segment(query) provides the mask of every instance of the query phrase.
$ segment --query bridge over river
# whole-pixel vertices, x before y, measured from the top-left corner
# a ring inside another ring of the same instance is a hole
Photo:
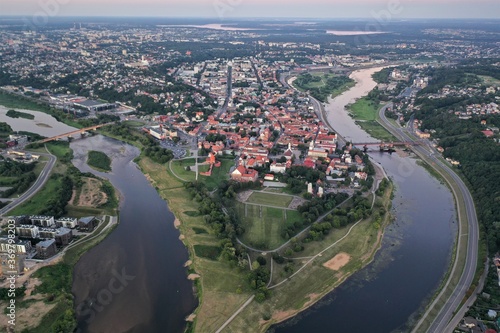
[[[67,137],[71,137],[74,135],[79,134],[83,135],[85,132],[93,130],[94,131],[102,127],[114,124],[114,122],[110,122],[110,123],[101,124],[88,127],[79,129],[77,130],[66,133],[51,137],[43,139],[38,141],[38,143],[44,143],[57,140],[63,138]]]

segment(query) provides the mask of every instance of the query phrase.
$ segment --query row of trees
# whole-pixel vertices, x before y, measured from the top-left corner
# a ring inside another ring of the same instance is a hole
[[[304,228],[316,221],[319,217],[335,207],[335,206],[344,201],[348,198],[348,195],[344,193],[337,193],[339,194],[330,193],[321,198],[314,198],[311,200],[298,207],[298,210],[304,218],[298,221],[284,229],[281,235],[284,239],[290,239],[293,237]]]

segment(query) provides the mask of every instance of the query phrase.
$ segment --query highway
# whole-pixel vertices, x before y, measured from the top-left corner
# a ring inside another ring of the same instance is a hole
[[[458,211],[460,221],[459,226],[456,259],[449,276],[451,277],[456,274],[457,264],[460,257],[460,243],[463,237],[467,236],[467,250],[465,266],[459,281],[452,294],[440,310],[427,332],[436,333],[452,332],[454,327],[460,322],[461,316],[453,317],[455,312],[460,305],[472,283],[475,274],[478,256],[478,249],[479,229],[476,211],[472,197],[467,187],[459,176],[436,156],[440,155],[426,139],[426,145],[414,145],[411,149],[425,161],[434,168],[437,164],[441,170],[436,169],[439,173],[444,172],[456,183],[463,198],[466,212],[465,216]],[[389,103],[380,110],[380,114],[381,124],[395,136],[403,141],[415,141],[408,133],[406,129],[394,126],[385,116],[385,110],[393,105]],[[451,278],[449,278],[442,290],[429,307],[412,332],[416,332],[422,323],[440,299],[450,282]],[[463,230],[462,225],[463,219],[467,219],[468,225],[468,231]],[[458,206],[458,196],[453,186],[451,186]]]
[[[0,209],[0,216],[2,216],[8,212],[21,204],[33,196],[36,192],[40,190],[42,186],[46,183],[57,160],[57,159],[54,155],[42,153],[37,153],[37,155],[48,157],[49,159],[44,168],[37,179],[31,187],[24,193],[10,203],[6,206]]]

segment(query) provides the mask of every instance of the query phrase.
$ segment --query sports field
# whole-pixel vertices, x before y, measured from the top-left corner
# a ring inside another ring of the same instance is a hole
[[[245,229],[245,233],[240,237],[241,241],[248,245],[259,249],[266,250],[275,249],[287,241],[282,235],[286,227],[301,219],[300,213],[298,211],[267,207],[242,203],[237,203],[237,211],[241,221]]]
[[[284,207],[284,208],[288,207],[294,197],[288,195],[284,195],[269,193],[257,192],[253,192],[251,196],[248,198],[246,202],[251,203],[262,205],[266,205],[280,207]]]

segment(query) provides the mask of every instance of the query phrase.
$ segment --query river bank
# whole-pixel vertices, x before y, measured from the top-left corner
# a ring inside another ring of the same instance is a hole
[[[142,171],[159,193],[168,203],[170,209],[176,217],[176,223],[180,233],[180,237],[189,251],[188,273],[201,276],[195,282],[199,305],[192,317],[194,332],[216,332],[230,316],[250,297],[252,293],[246,281],[246,271],[232,267],[226,262],[219,260],[215,260],[202,256],[204,247],[219,247],[219,240],[214,234],[210,232],[202,216],[197,212],[197,205],[188,194],[181,181],[172,174],[163,166],[153,162],[147,158],[140,158],[139,165]],[[214,309],[217,309],[217,315],[214,315]]]
[[[340,229],[336,229],[320,241],[308,243],[295,261],[305,269],[271,291],[274,292],[269,300],[263,303],[251,302],[228,326],[227,332],[246,332],[248,327],[252,327],[254,332],[264,332],[271,326],[296,316],[321,301],[323,297],[340,285],[353,274],[370,263],[381,244],[384,228],[392,221],[389,213],[382,215],[381,226],[376,227],[374,215]],[[390,209],[390,200],[393,186],[389,186],[381,197],[377,197],[374,201],[376,210],[383,208],[387,213]],[[344,259],[342,265],[333,268],[329,267],[333,261],[338,261],[341,255]],[[329,327],[328,323],[324,323],[325,327]],[[260,323],[256,328],[255,322]]]
[[[170,212],[166,203],[158,194],[156,189],[152,186],[133,161],[139,154],[139,149],[119,141],[101,136],[96,136],[82,140],[76,140],[71,143],[74,153],[73,164],[83,172],[90,172],[108,179],[122,195],[120,206],[120,224],[104,241],[84,254],[74,268],[72,289],[75,299],[78,327],[83,332],[136,332],[168,330],[170,332],[182,332],[186,325],[185,319],[196,306],[196,301],[193,295],[193,283],[187,279],[187,270],[184,265],[188,258],[186,249],[179,240],[179,233],[174,227],[174,215]],[[93,170],[85,164],[86,156],[89,150],[101,151],[112,158],[112,172],[104,173]],[[117,279],[122,282],[120,288],[111,290],[111,297],[103,298],[105,294],[109,295],[109,283]]]
[[[324,323],[334,322],[339,331],[358,331],[368,328],[375,332],[386,332],[411,326],[419,309],[423,309],[438,287],[447,269],[456,228],[452,221],[454,215],[441,208],[453,206],[451,194],[412,159],[404,159],[396,155],[373,153],[370,157],[388,169],[388,173],[396,186],[398,195],[393,202],[393,211],[396,221],[386,232],[381,250],[376,255],[373,263],[355,273],[347,282],[325,297],[325,302],[331,304],[314,306],[315,311],[305,311],[302,319],[293,319],[276,328],[275,332],[301,332],[306,329],[318,332],[329,332]],[[357,85],[325,106],[324,119],[338,130],[340,135],[353,142],[371,142],[375,140],[357,126],[345,110],[345,106],[372,90],[376,83],[371,79],[371,75],[382,68],[354,71],[351,76],[357,78]],[[438,217],[430,215],[426,218],[433,221],[433,231],[442,230],[438,237],[424,236],[423,224],[422,215],[429,214],[415,211],[408,216],[407,210],[413,206],[422,206],[423,198],[414,194],[415,188],[408,185],[416,183],[417,178],[422,188],[435,188],[431,197],[442,202],[441,207],[431,203],[435,214],[440,211],[441,223],[436,224]],[[416,279],[414,275],[407,276],[406,272],[414,270],[415,265],[421,266],[422,255],[430,257],[429,264],[420,268],[433,276],[421,277],[411,285],[416,289],[410,293],[406,290],[395,291],[395,287],[402,278],[408,282]],[[442,248],[439,258],[433,258],[426,247]],[[362,312],[365,318],[362,322],[357,319]],[[438,270],[434,262],[440,262],[442,266]],[[431,263],[435,270],[428,269]],[[407,260],[415,256],[419,259]],[[381,322],[377,318],[388,319]],[[384,276],[384,282],[378,277]],[[403,197],[410,201],[405,203]],[[401,268],[406,266],[410,266],[405,270]]]

